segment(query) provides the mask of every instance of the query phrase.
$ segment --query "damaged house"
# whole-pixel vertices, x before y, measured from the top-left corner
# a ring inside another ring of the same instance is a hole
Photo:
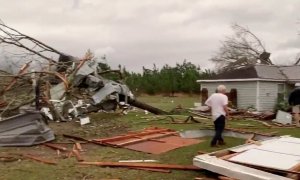
[[[259,111],[264,111],[273,110],[275,106],[278,101],[286,100],[288,94],[295,86],[295,84],[300,82],[300,66],[285,66],[263,65],[255,65],[248,67],[224,72],[217,75],[210,79],[201,79],[196,81],[201,84],[200,85],[202,96],[202,102],[203,104],[208,96],[215,92],[216,88],[219,84],[223,84],[227,87],[227,91],[235,93],[236,102],[234,103],[237,108],[243,109],[250,108],[254,108]]]

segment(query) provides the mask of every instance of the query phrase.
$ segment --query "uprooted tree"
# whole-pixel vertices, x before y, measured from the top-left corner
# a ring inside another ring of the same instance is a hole
[[[219,50],[210,60],[215,63],[218,71],[225,71],[245,67],[256,64],[264,64],[271,65],[273,64],[270,58],[270,53],[268,52],[260,39],[246,27],[243,27],[237,24],[233,24],[232,27],[234,34],[225,38],[225,40],[221,42],[222,44]]]

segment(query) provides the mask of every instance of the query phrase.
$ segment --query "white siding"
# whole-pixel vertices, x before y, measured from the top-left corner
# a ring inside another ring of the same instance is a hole
[[[277,101],[278,85],[280,83],[276,82],[265,82],[261,81],[260,83],[259,81],[259,88],[260,106],[260,111],[274,110],[275,105]]]
[[[207,88],[208,90],[208,95],[210,95],[215,92],[216,89],[218,85],[222,84],[226,86],[228,92],[232,89],[234,88],[237,89],[237,100],[238,108],[243,109],[247,108],[251,106],[255,108],[256,108],[256,99],[257,85],[257,81],[253,81],[249,82],[205,82],[201,83],[201,89],[203,88]]]

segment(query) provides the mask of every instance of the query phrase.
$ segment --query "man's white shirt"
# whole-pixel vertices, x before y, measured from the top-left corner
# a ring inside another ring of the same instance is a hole
[[[221,93],[214,93],[206,100],[205,104],[211,107],[213,120],[216,120],[219,116],[223,115],[226,116],[226,113],[224,109],[224,106],[228,104],[228,97],[225,95]]]

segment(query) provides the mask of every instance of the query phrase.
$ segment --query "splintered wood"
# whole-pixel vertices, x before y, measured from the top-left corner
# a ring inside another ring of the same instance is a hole
[[[57,163],[57,162],[47,159],[46,159],[39,157],[38,157],[34,155],[27,154],[23,154],[22,156],[27,158],[30,159],[40,162],[47,164],[56,165]]]
[[[191,165],[186,165],[168,164],[149,163],[135,163],[117,162],[79,162],[80,165],[91,165],[107,167],[118,167],[135,168],[133,167],[141,168],[145,168],[164,169],[168,169],[185,170],[201,170],[201,168]]]

